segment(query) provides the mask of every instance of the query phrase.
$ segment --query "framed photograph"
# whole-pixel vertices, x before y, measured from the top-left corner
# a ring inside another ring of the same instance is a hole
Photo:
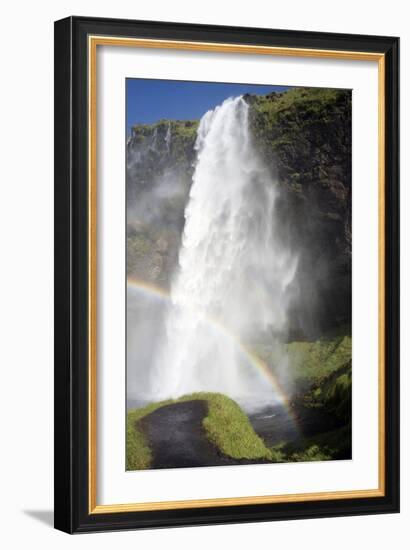
[[[398,118],[399,38],[72,17],[55,23],[55,527],[67,533],[397,512],[399,508],[399,309]]]

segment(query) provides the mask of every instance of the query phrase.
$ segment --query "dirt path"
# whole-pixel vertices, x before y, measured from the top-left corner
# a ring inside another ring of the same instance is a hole
[[[194,400],[165,406],[144,417],[139,424],[148,440],[149,445],[153,455],[152,468],[171,468],[249,464],[260,463],[266,461],[237,460],[223,455],[207,438],[202,422],[208,411],[208,406],[206,400]]]

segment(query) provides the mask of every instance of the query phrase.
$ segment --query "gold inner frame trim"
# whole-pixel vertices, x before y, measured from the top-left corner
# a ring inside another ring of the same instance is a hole
[[[88,337],[89,343],[88,364],[89,398],[88,447],[88,509],[90,514],[96,514],[213,507],[292,502],[300,502],[380,497],[385,495],[385,279],[385,57],[382,53],[293,48],[217,43],[130,38],[89,35],[88,40],[88,126],[89,130],[88,157],[88,189],[89,211],[88,240],[89,249],[88,256],[89,287],[88,294]],[[97,116],[97,46],[111,46],[198,51],[295,57],[325,58],[345,60],[378,61],[378,217],[379,221],[378,234],[378,295],[379,299],[378,340],[378,488],[365,490],[333,491],[312,493],[189,500],[132,503],[128,504],[97,505],[97,345],[96,341],[97,331],[97,268]]]

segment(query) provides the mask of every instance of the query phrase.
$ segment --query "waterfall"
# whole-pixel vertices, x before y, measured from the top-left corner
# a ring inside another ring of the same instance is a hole
[[[188,202],[185,211],[185,225],[179,256],[179,265],[171,286],[171,304],[165,322],[165,334],[151,374],[151,386],[156,399],[169,398],[196,391],[215,391],[224,393],[241,402],[260,400],[268,397],[274,399],[274,390],[254,361],[246,346],[258,334],[269,333],[273,339],[286,333],[288,293],[289,286],[294,277],[297,261],[293,253],[280,243],[275,228],[275,205],[278,194],[278,186],[254,148],[249,127],[249,107],[242,97],[228,99],[221,105],[206,113],[200,121],[196,140],[197,160]]]
[[[165,136],[166,149],[168,153],[170,152],[171,140],[171,125],[169,121],[167,128],[167,130]]]

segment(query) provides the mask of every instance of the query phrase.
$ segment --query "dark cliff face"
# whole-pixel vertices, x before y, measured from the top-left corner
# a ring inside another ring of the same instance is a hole
[[[192,180],[195,158],[195,144],[198,121],[167,121],[163,120],[153,125],[135,125],[127,144],[127,274],[165,288],[169,287],[172,274],[175,271],[184,223],[184,212]]]
[[[277,211],[280,221],[281,238],[299,255],[299,263],[294,305],[291,313],[290,337],[314,338],[324,330],[350,323],[351,315],[351,92],[344,90],[328,90],[300,88],[283,93],[264,96],[244,96],[250,107],[250,125],[256,148],[278,182],[281,190]],[[194,149],[198,121],[161,121],[153,125],[138,125],[133,128],[127,147],[127,194],[128,198],[127,227],[127,270],[129,275],[142,278],[149,282],[167,287],[176,265],[184,222],[184,211],[192,179],[196,154]]]
[[[185,185],[189,186],[192,180],[193,166],[195,159],[195,152],[194,147],[198,125],[198,121],[174,121],[162,120],[152,125],[137,125],[133,127],[127,143],[127,190],[131,195],[134,191],[138,194],[142,190],[152,188],[156,181],[170,168],[175,170],[184,181]]]
[[[293,311],[291,325],[296,337],[299,331],[305,336],[314,338],[319,331],[350,323],[351,313],[351,92],[347,90],[328,90],[299,88],[280,94],[270,94],[266,96],[249,96],[251,128],[258,149],[276,177],[282,190],[278,211],[283,229],[283,238],[288,239],[292,248],[300,253],[297,298]]]

